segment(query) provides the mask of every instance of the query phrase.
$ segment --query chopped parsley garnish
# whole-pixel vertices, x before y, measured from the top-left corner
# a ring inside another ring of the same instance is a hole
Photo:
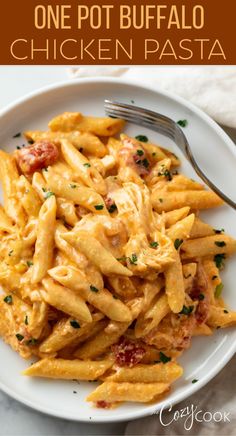
[[[47,199],[51,197],[51,196],[55,196],[55,194],[51,191],[49,191],[45,193],[44,198]]]
[[[145,142],[144,143],[148,142],[148,137],[144,135],[138,135],[134,138],[137,140],[141,142]]]
[[[78,329],[80,328],[80,324],[75,320],[72,320],[71,319],[70,324],[73,328]]]
[[[34,140],[30,139],[29,141],[28,139],[28,144],[32,145],[33,143],[34,145]]]
[[[68,185],[73,189],[75,189],[77,186],[78,185],[72,184]]]
[[[177,124],[184,128],[185,127],[188,125],[188,121],[185,119],[177,121]]]
[[[193,385],[195,383],[198,382],[198,379],[193,379],[192,382]]]
[[[24,336],[18,333],[15,335],[18,340],[18,341],[22,341],[24,338]]]
[[[146,168],[148,168],[150,164],[147,158],[143,158],[145,159],[140,159],[136,161],[136,164],[144,166]]]
[[[162,203],[163,203],[163,199],[161,198],[159,198],[159,202]]]
[[[92,166],[91,165],[90,163],[84,163],[83,166],[88,168]]]
[[[33,338],[29,339],[27,342],[26,340],[26,345],[31,346],[31,345],[35,345],[37,343],[37,339]]]
[[[133,100],[130,101],[132,102],[130,103],[135,104],[135,101]]]
[[[168,181],[171,181],[172,179],[172,175],[168,169],[163,169],[162,171],[158,172],[158,176],[162,176],[166,177]]]
[[[179,314],[190,315],[192,312],[194,308],[194,306],[188,306],[188,307],[184,305],[182,309],[179,313]]]
[[[224,309],[224,313],[229,313],[228,310]]]
[[[94,206],[96,210],[101,210],[105,207],[103,206],[105,205],[99,204]]]
[[[90,289],[91,291],[96,293],[99,292],[98,288],[94,287],[96,286],[90,285]]]
[[[222,228],[223,229],[214,229],[215,234],[220,234],[225,232],[226,231]]]
[[[11,295],[7,295],[4,299],[3,301],[8,304],[11,305],[13,304],[13,300]]]
[[[12,249],[8,252],[8,256],[10,256],[11,257],[13,253],[13,249]]]
[[[203,300],[205,298],[204,294],[200,293],[198,297],[199,300]]]
[[[28,267],[33,266],[33,262],[32,261],[28,261],[26,262]]]
[[[16,149],[19,150],[22,148],[20,146],[16,146]]]
[[[28,315],[26,315],[25,318],[24,322],[26,326],[27,324],[28,326]]]
[[[173,180],[172,179],[172,176],[169,170],[165,170],[163,174],[167,179],[169,181]]]
[[[117,210],[117,207],[115,203],[111,204],[111,205],[108,209],[109,213],[112,213]]]
[[[156,152],[153,152],[152,155],[154,158],[156,156]]]
[[[126,262],[127,257],[125,256],[123,256],[119,258],[116,258],[116,260],[122,262]]]
[[[137,150],[137,155],[140,156],[142,156],[144,153],[144,151],[140,149]]]
[[[177,251],[178,249],[182,244],[183,242],[183,239],[179,239],[177,238],[174,242],[174,246]]]
[[[43,171],[48,172],[48,167],[46,167],[42,169]]]
[[[215,294],[215,298],[219,298],[222,292],[224,286],[223,283],[221,283],[216,286],[214,296]]]
[[[212,276],[212,280],[214,280],[219,277],[217,275],[213,275],[215,276]]]
[[[184,275],[184,278],[187,279],[191,277],[191,273],[187,274],[189,275]]]
[[[150,167],[149,166],[149,162],[146,158],[142,160],[142,165],[146,168]]]
[[[21,132],[17,133],[13,136],[13,138],[17,138],[21,136]]]
[[[166,363],[170,361],[171,359],[172,358],[166,355],[161,351],[160,352],[160,361],[165,364]]]
[[[129,260],[131,264],[136,265],[137,265],[137,261],[138,259],[136,254],[132,254],[130,258],[129,256]]]
[[[224,265],[225,254],[218,254],[214,256],[214,260],[217,268],[219,269],[223,267]]]
[[[45,187],[42,187],[42,191],[45,192],[47,191]]]
[[[215,245],[219,247],[223,247],[227,245],[226,244],[224,241],[215,241]]]
[[[154,241],[150,243],[150,246],[153,248],[157,248],[159,244],[158,242]]]

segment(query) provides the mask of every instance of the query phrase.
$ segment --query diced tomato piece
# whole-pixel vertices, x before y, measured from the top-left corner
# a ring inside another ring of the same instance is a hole
[[[135,342],[123,337],[121,337],[118,343],[114,345],[113,344],[112,350],[115,356],[115,360],[117,365],[120,366],[126,366],[131,367],[135,365],[141,361],[145,353],[145,348]]]
[[[21,149],[17,152],[17,156],[16,158],[19,166],[21,170],[24,174],[32,174],[35,172],[55,163],[59,156],[59,151],[55,144],[46,140],[39,140],[33,144]]]
[[[204,323],[207,319],[209,315],[210,303],[209,298],[206,297],[204,300],[199,301],[195,314],[196,319],[198,324],[200,324]]]
[[[107,409],[111,407],[111,403],[108,402],[104,400],[101,400],[96,402],[96,407],[99,408],[105,408]]]

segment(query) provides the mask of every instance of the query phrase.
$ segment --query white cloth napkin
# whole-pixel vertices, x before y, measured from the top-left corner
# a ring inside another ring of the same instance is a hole
[[[172,66],[144,67],[96,66],[90,66],[86,67],[72,67],[68,70],[71,78],[81,77],[106,76],[121,77],[135,81],[150,84],[178,94],[201,108],[219,123],[229,127],[236,128],[236,66]]]

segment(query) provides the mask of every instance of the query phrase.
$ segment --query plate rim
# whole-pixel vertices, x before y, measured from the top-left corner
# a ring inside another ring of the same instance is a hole
[[[41,87],[15,100],[0,110],[0,117],[4,116],[26,102],[39,96],[55,90],[89,83],[102,84],[106,83],[131,86],[140,88],[144,90],[148,90],[155,94],[158,94],[172,100],[190,110],[199,117],[212,128],[236,156],[236,148],[233,141],[221,127],[208,115],[204,111],[182,97],[168,91],[162,89],[156,85],[151,85],[140,83],[139,79],[133,80],[120,77],[119,78],[98,76],[99,77],[81,78],[59,82],[50,85]],[[0,380],[0,389],[9,396],[30,408],[50,416],[77,422],[81,422],[93,424],[102,423],[122,422],[153,415],[158,410],[158,404],[147,406],[143,409],[129,412],[124,416],[110,417],[108,415],[99,417],[99,416],[92,418],[92,408],[91,411],[91,419],[81,416],[75,417],[56,409],[50,409],[46,408],[42,405],[34,403],[26,398],[22,397],[12,389],[6,386]],[[174,395],[170,402],[168,402],[168,396],[165,400],[166,404],[163,409],[170,404],[174,405],[184,400],[199,390],[204,386],[218,374],[236,353],[236,341],[232,343],[224,357],[219,361],[210,372],[197,383],[189,386],[185,391]]]

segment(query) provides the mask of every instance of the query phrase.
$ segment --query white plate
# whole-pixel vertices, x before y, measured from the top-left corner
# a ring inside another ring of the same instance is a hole
[[[104,114],[103,102],[106,97],[129,103],[134,100],[135,104],[160,112],[176,120],[187,118],[189,123],[185,132],[197,158],[202,167],[215,183],[236,201],[235,181],[228,175],[228,168],[236,165],[236,153],[234,144],[220,128],[212,120],[199,110],[182,99],[157,90],[113,79],[89,79],[60,84],[37,92],[15,103],[2,112],[0,119],[1,147],[9,151],[22,144],[22,138],[11,139],[15,133],[30,129],[45,129],[50,118],[64,111],[79,111],[88,114],[100,116]],[[208,382],[220,371],[233,355],[236,349],[236,331],[232,329],[217,330],[213,337],[194,338],[190,349],[186,351],[180,360],[184,368],[184,376],[174,384],[174,388],[167,399],[156,405],[125,404],[114,410],[96,409],[84,401],[86,396],[95,387],[95,383],[50,380],[25,378],[19,373],[30,364],[24,361],[4,343],[0,341],[1,370],[0,375],[0,388],[12,397],[37,410],[62,418],[88,422],[107,422],[128,420],[151,414],[171,403],[174,404],[188,397]],[[236,237],[236,212],[226,206],[218,210],[204,213],[205,218],[217,228],[223,228]],[[227,262],[227,267],[223,274],[225,301],[236,310],[235,287],[236,258]],[[168,139],[146,129],[135,126],[128,126],[127,131],[132,134],[146,134],[150,139],[171,149],[182,158],[181,154],[175,145]],[[182,167],[183,172],[191,177],[197,178],[189,164],[184,159]],[[197,383],[191,384],[192,379],[199,379]]]

